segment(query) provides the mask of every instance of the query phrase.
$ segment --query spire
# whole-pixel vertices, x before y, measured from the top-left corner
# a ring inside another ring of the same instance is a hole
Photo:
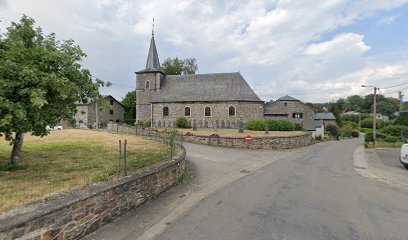
[[[154,37],[152,34],[148,56],[146,64],[146,70],[161,70],[160,64],[159,60],[156,46]]]
[[[159,60],[156,46],[154,36],[154,19],[153,17],[152,28],[152,34],[148,56],[146,64],[146,70],[160,71],[161,69]]]

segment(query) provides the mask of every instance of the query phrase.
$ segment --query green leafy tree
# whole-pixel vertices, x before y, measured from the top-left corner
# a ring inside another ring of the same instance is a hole
[[[122,102],[121,102],[124,107],[125,112],[124,115],[125,119],[125,123],[129,125],[133,125],[135,123],[136,107],[136,92],[134,89],[133,91],[129,91],[122,100]]]
[[[94,82],[89,70],[81,68],[80,62],[86,55],[72,39],[63,41],[57,41],[54,34],[44,35],[41,28],[35,28],[35,21],[31,18],[24,15],[19,22],[13,22],[6,32],[0,35],[0,135],[5,137],[13,146],[10,161],[14,166],[19,162],[24,133],[30,132],[36,136],[44,136],[48,134],[46,124],[56,125],[62,118],[74,122],[73,116],[76,112],[75,102],[90,98],[98,99],[100,95],[98,89],[105,83],[98,79]]]
[[[188,58],[184,60],[180,59],[176,57],[177,58],[168,58],[164,60],[161,66],[163,71],[168,75],[180,75],[195,74],[198,69],[197,65],[196,60],[195,58]]]

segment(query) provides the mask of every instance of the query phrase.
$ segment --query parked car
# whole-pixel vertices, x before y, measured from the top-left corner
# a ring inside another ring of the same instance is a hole
[[[51,125],[47,125],[46,128],[46,130],[50,131],[55,130],[63,130],[63,126],[60,124],[55,125],[57,126],[52,127]]]
[[[408,144],[403,144],[401,147],[400,157],[400,161],[408,170]]]

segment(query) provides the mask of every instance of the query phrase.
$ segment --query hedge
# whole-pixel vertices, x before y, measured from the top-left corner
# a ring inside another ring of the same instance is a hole
[[[268,126],[269,131],[289,131],[300,130],[302,129],[300,124],[296,124],[291,122],[287,120],[251,120],[246,123],[245,128],[245,129],[249,130],[258,131],[263,131],[265,130],[265,126]]]
[[[249,130],[258,131],[264,131],[265,127],[265,121],[263,120],[252,120],[248,121],[245,125],[245,129]]]
[[[383,133],[393,136],[400,136],[401,132],[401,129],[404,133],[404,135],[408,134],[408,126],[398,125],[391,125],[384,127],[382,130]]]

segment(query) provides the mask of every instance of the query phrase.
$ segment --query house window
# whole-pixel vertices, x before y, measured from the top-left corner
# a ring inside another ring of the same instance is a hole
[[[284,106],[287,107],[288,103],[286,102],[284,102]]]
[[[113,100],[110,100],[110,105],[113,105]]]
[[[294,118],[303,118],[303,113],[293,113],[292,116]]]
[[[190,107],[185,107],[185,116],[191,116],[191,111]]]
[[[145,85],[145,89],[149,89],[150,87],[150,81],[146,81]]]
[[[211,108],[209,107],[205,107],[205,116],[211,116]]]
[[[169,108],[167,107],[163,107],[163,116],[169,116]]]
[[[230,106],[229,109],[229,116],[235,116],[235,107],[234,106]]]

